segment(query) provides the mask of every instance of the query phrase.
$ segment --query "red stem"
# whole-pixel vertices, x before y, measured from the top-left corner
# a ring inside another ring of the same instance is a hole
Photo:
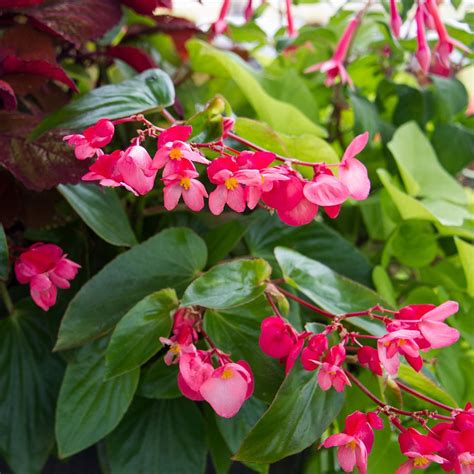
[[[286,0],[286,8],[287,22],[288,34],[291,38],[292,37],[296,36],[296,32],[294,27],[294,23],[292,11],[292,0]]]
[[[435,400],[429,397],[424,395],[401,382],[396,380],[396,384],[400,387],[399,388],[412,395],[422,400],[432,404],[433,405],[445,410],[451,412],[455,410],[455,408],[449,406]]]
[[[265,293],[266,298],[275,314],[276,315],[282,318],[282,316],[278,308],[273,300],[272,296],[267,293]]]
[[[302,299],[288,291],[278,286],[278,290],[286,296],[291,299],[313,311],[321,315],[329,318],[332,319],[336,316],[333,314],[323,310],[312,304]]]

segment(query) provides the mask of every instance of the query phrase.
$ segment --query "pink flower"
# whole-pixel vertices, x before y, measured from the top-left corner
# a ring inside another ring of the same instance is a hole
[[[375,375],[382,376],[382,368],[378,354],[378,352],[376,349],[369,346],[364,346],[359,349],[357,353],[358,360],[361,365],[371,370]]]
[[[110,143],[114,134],[114,126],[112,122],[106,119],[100,119],[96,124],[84,130],[83,134],[76,134],[68,135],[63,138],[68,144],[75,147],[75,155],[77,159],[82,160],[93,157],[95,154],[99,155],[101,151],[100,149]]]
[[[223,3],[219,15],[218,19],[213,23],[211,27],[211,31],[216,35],[224,33],[228,27],[226,19],[227,14],[230,7],[230,0],[223,0]]]
[[[219,416],[226,418],[231,418],[237,414],[245,400],[249,398],[253,392],[253,376],[249,366],[245,361],[240,361],[236,363],[227,363],[214,370],[210,376],[200,387],[200,393],[204,399],[208,402]]]
[[[189,167],[185,162],[196,162],[209,165],[209,161],[198,152],[194,151],[186,141],[192,133],[192,126],[176,125],[161,133],[158,139],[158,149],[153,159],[153,168],[158,170],[164,167],[163,176],[165,178],[170,174],[176,174],[183,166],[183,161],[185,167]]]
[[[246,199],[244,187],[245,184],[252,185],[258,185],[262,182],[258,170],[239,170],[239,166],[235,160],[229,157],[221,157],[212,161],[207,169],[208,177],[213,184],[217,184],[216,189],[210,193],[209,200],[209,209],[215,215],[221,215],[226,204],[236,212],[243,212],[246,207]]]
[[[179,363],[178,386],[183,395],[192,400],[200,401],[204,399],[200,392],[200,389],[204,382],[210,377],[214,370],[213,366],[210,362],[210,353],[201,350],[197,350],[193,345],[190,345],[180,354]]]
[[[419,347],[415,341],[420,335],[420,331],[406,330],[400,330],[388,333],[377,341],[378,349],[378,353],[380,361],[390,375],[397,375],[400,363],[399,355],[404,355],[407,361],[416,371],[420,371],[423,363],[422,359],[419,354]]]
[[[425,469],[433,462],[440,464],[443,464],[446,460],[438,455],[433,454],[442,448],[442,444],[438,441],[429,436],[423,435],[413,428],[410,428],[399,435],[399,442],[402,453],[410,459],[404,463],[397,469],[396,474],[410,474],[413,469]]]
[[[329,87],[333,85],[337,77],[339,77],[342,83],[347,83],[353,88],[353,83],[344,66],[348,51],[354,35],[358,28],[360,23],[360,19],[357,15],[355,18],[351,19],[342,36],[337,46],[331,59],[321,63],[316,64],[306,69],[304,72],[309,73],[319,70],[327,74],[325,84]]]
[[[319,360],[323,353],[328,350],[328,341],[326,335],[322,334],[313,335],[309,340],[307,347],[304,348],[301,355],[301,361],[304,368],[309,371],[312,371],[319,367],[320,363]]]
[[[127,148],[125,152],[118,150],[109,155],[100,155],[94,164],[90,165],[89,172],[82,177],[83,180],[88,181],[98,180],[102,186],[114,187],[123,186],[137,196],[146,194],[153,188],[156,175],[156,171],[152,167],[152,160],[145,148],[138,145],[134,145]]]
[[[431,53],[426,38],[424,26],[423,12],[419,4],[416,11],[417,39],[417,49],[415,54],[422,71],[426,74],[429,69],[431,58]]]
[[[332,387],[339,392],[343,392],[346,385],[352,386],[349,379],[341,368],[341,366],[345,359],[346,355],[344,345],[340,344],[330,348],[330,350],[324,358],[318,373],[318,383],[321,389],[325,391]]]
[[[22,284],[30,284],[30,293],[33,300],[39,307],[46,311],[56,303],[57,291],[57,287],[65,289],[70,287],[69,281],[76,277],[80,265],[66,258],[67,256],[58,245],[37,243],[21,254],[15,263],[15,273],[18,281]]]
[[[250,21],[253,15],[253,0],[248,0],[244,12],[244,17],[247,22]]]
[[[288,356],[297,341],[297,334],[293,327],[278,316],[272,316],[264,319],[261,324],[261,333],[259,339],[259,346],[264,353],[271,357],[280,359]]]
[[[415,340],[420,348],[426,350],[440,348],[452,345],[458,340],[460,336],[459,331],[445,324],[444,320],[456,313],[459,309],[458,303],[454,301],[447,301],[437,307],[433,305],[410,305],[401,309],[395,316],[395,320],[387,328],[400,328],[419,331],[421,336]]]
[[[357,155],[364,149],[367,144],[369,136],[368,131],[355,137],[345,151],[339,169],[339,180],[349,191],[349,196],[356,200],[363,200],[367,198],[369,194],[371,185],[368,176],[366,167],[357,159],[354,157]]]
[[[399,38],[400,36],[400,31],[402,23],[402,20],[399,14],[397,7],[396,0],[390,0],[390,21],[391,29],[395,38]]]
[[[185,203],[192,211],[200,211],[204,206],[204,198],[208,197],[207,191],[202,183],[196,179],[200,174],[193,170],[183,169],[181,172],[169,175],[165,178],[163,180],[165,184],[164,191],[164,205],[167,210],[171,210],[176,207],[181,197],[182,196]]]
[[[372,449],[374,436],[372,428],[379,429],[383,428],[382,420],[374,413],[370,413],[366,415],[357,411],[347,417],[344,432],[329,436],[322,445],[326,448],[338,446],[337,456],[340,465],[345,472],[352,472],[356,466],[361,474],[366,474],[367,470],[367,459]]]
[[[294,21],[292,11],[292,0],[286,0],[286,8],[287,22],[287,26],[288,36],[290,37],[294,37],[298,34],[297,33],[294,26]]]

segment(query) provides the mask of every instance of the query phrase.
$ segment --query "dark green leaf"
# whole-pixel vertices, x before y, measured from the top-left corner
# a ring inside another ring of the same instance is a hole
[[[127,410],[131,402],[137,386],[139,377],[139,368],[108,381],[104,381],[105,369],[105,361],[104,356],[107,343],[107,337],[93,342],[78,350],[73,359],[68,365],[60,391],[56,414],[56,435],[59,455],[63,458],[78,452],[94,444],[108,434],[117,426]]]
[[[226,474],[228,473],[232,463],[231,458],[232,454],[217,426],[216,421],[218,417],[216,415],[209,405],[204,405],[204,419],[207,445],[208,445],[210,455],[216,474]]]
[[[101,187],[91,184],[79,184],[77,185],[59,185],[58,189],[71,206],[90,228],[100,237],[110,244],[121,246],[134,246],[137,242],[135,236],[131,227],[127,216],[115,192],[112,188]]]
[[[186,124],[190,125],[193,127],[191,138],[193,142],[202,143],[212,142],[222,137],[223,131],[223,121],[222,114],[225,110],[225,102],[223,98],[218,95],[207,104],[205,109],[195,114],[186,121]]]
[[[435,91],[435,96],[437,100],[437,108],[438,118],[443,122],[447,122],[455,115],[465,110],[468,103],[468,94],[462,82],[455,78],[449,78],[433,75],[432,78],[433,84]]]
[[[63,365],[60,359],[51,353],[53,339],[46,329],[44,313],[29,302],[17,304],[15,312],[10,316],[0,321],[0,454],[14,471],[19,474],[36,474],[40,471],[54,445],[54,409],[63,371]]]
[[[283,458],[301,451],[317,441],[337,415],[344,401],[344,394],[337,393],[332,389],[325,392],[318,387],[316,374],[303,369],[298,361],[279,389],[271,405],[246,438],[234,459],[241,461],[265,463],[273,463]]]
[[[7,280],[9,271],[9,253],[8,244],[4,230],[3,226],[0,222],[0,279]]]
[[[163,358],[162,357],[144,370],[141,377],[138,390],[138,394],[146,398],[167,399],[177,398],[182,395],[177,384],[178,369],[178,365],[175,364],[168,366],[164,363]]]
[[[107,452],[112,474],[146,473],[151,474],[199,474],[204,473],[206,457],[205,435],[202,417],[196,405],[191,401],[183,398],[174,400],[150,400],[137,398],[126,416],[118,427],[107,439]]]
[[[175,291],[171,289],[163,289],[144,298],[131,308],[114,329],[106,354],[106,377],[111,378],[129,371],[143,364],[161,349],[160,337],[168,337],[172,326],[171,313],[179,306]]]
[[[212,266],[216,264],[226,257],[239,242],[247,230],[247,226],[240,220],[231,220],[211,229],[204,238],[206,242],[209,254],[208,259],[208,265]]]
[[[101,118],[115,119],[139,113],[143,113],[161,107],[166,107],[174,103],[174,87],[170,78],[164,71],[157,69],[149,69],[133,78],[116,85],[108,85],[97,88],[46,117],[31,133],[30,139],[35,139],[46,131],[59,125],[63,128],[78,129],[86,127],[94,123]]]
[[[270,276],[271,272],[271,268],[268,263],[261,259],[240,259],[228,263],[224,263],[216,266],[194,281],[186,290],[183,295],[182,304],[185,306],[197,305],[217,309],[225,309],[241,305],[250,302],[262,294],[266,286],[265,282]]]
[[[365,257],[352,245],[338,233],[323,223],[313,222],[307,225],[298,227],[290,227],[281,222],[277,217],[263,211],[258,211],[252,215],[248,231],[244,237],[251,254],[266,259],[273,267],[276,262],[273,253],[273,249],[278,246],[290,247],[299,252],[328,266],[333,270],[366,285],[371,285],[371,266]]]
[[[258,342],[260,331],[260,325],[262,320],[273,313],[263,296],[250,303],[230,310],[213,311],[209,310],[205,313],[204,326],[206,331],[219,348],[226,352],[230,353],[234,360],[242,359],[250,363],[255,379],[255,395],[262,400],[270,402],[283,377],[283,367],[277,360],[269,358],[259,349]]]
[[[173,287],[179,292],[183,290],[201,269],[205,267],[207,252],[204,242],[192,230],[181,228],[172,228],[164,231],[120,255],[108,264],[84,285],[71,302],[62,321],[55,350],[62,350],[83,344],[108,332],[132,306],[147,295],[162,288]]]
[[[322,308],[335,314],[340,314],[368,309],[375,305],[384,303],[381,297],[372,290],[352,280],[346,278],[334,272],[329,268],[317,261],[308,258],[292,250],[278,246],[275,250],[275,255],[287,283],[300,291]],[[377,335],[385,334],[384,328],[375,322],[364,318],[349,318],[351,323]]]

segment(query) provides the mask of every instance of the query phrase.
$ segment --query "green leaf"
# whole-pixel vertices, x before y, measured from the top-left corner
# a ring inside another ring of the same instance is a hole
[[[146,295],[163,288],[172,287],[181,292],[205,265],[207,257],[207,249],[202,239],[189,229],[181,228],[173,228],[165,230],[141,244],[136,246],[115,258],[85,284],[72,300],[67,309],[60,328],[55,350],[62,350],[80,345],[109,332],[127,311]]]
[[[383,430],[378,430],[374,431],[374,448],[369,458],[367,474],[393,474],[402,463],[406,461],[406,459],[400,451],[396,434],[390,429],[389,422],[385,420],[385,426]]]
[[[467,283],[467,289],[470,296],[474,296],[474,274],[472,266],[474,261],[474,245],[470,244],[459,238],[455,238],[455,242],[464,271],[466,277]]]
[[[313,122],[294,106],[271,97],[263,88],[255,77],[255,72],[235,54],[222,51],[202,41],[193,39],[187,42],[187,47],[192,64],[193,70],[232,79],[245,96],[254,109],[259,118],[277,131],[292,134],[302,134],[306,133],[318,136],[326,136],[326,130]]]
[[[111,469],[111,474],[145,473],[150,474],[181,474],[186,473],[199,474],[204,473],[206,457],[205,437],[203,420],[198,408],[192,401],[181,398],[174,400],[150,400],[137,398],[126,416],[115,431],[106,439],[107,455]]]
[[[377,292],[391,305],[395,307],[397,306],[396,299],[396,293],[389,275],[383,266],[378,265],[374,268],[373,275],[373,279]]]
[[[168,399],[177,398],[182,395],[177,384],[178,368],[178,364],[173,364],[169,366],[165,364],[162,357],[144,370],[141,377],[139,387],[137,391],[138,395],[148,398],[163,399]]]
[[[34,129],[30,136],[31,141],[48,130],[60,126],[67,129],[78,129],[86,127],[94,123],[101,118],[115,119],[139,113],[145,113],[154,109],[173,105],[175,96],[174,87],[170,77],[163,71],[159,69],[149,69],[131,79],[118,84],[104,86],[97,88],[49,115]]]
[[[0,405],[0,455],[9,465],[14,472],[24,474],[35,474],[40,472],[54,445],[54,409],[63,371],[63,363],[59,358],[51,353],[52,337],[46,329],[46,321],[42,312],[29,301],[18,303],[12,315],[0,321]]]
[[[206,311],[204,322],[205,330],[220,349],[230,354],[234,360],[242,359],[250,363],[255,379],[255,396],[270,403],[283,378],[283,366],[275,359],[269,358],[259,349],[258,342],[260,334],[260,326],[263,319],[273,313],[264,297],[260,296],[259,298],[245,305],[231,309],[218,311],[210,310]]]
[[[440,124],[436,126],[432,136],[432,143],[441,164],[447,171],[453,175],[459,172],[471,162],[474,151],[474,131],[461,125],[449,123],[450,124]]]
[[[435,258],[439,252],[436,236],[431,225],[425,221],[409,220],[401,223],[397,228],[387,243],[387,252],[396,257],[402,264],[416,268],[420,268],[430,264]]]
[[[204,413],[204,417],[206,440],[213,466],[215,470],[216,474],[228,474],[232,464],[231,456],[232,454],[217,427],[215,412],[211,409],[209,405],[204,405],[203,409]]]
[[[372,290],[354,281],[335,273],[331,269],[317,261],[306,257],[295,251],[282,247],[276,247],[275,256],[282,270],[286,282],[303,293],[311,300],[322,308],[336,314],[366,310],[377,304],[385,305],[383,299]],[[383,335],[385,331],[383,326],[366,318],[351,318],[347,321],[375,335]]]
[[[428,139],[414,122],[409,122],[398,128],[388,146],[396,161],[408,193],[410,196],[429,198],[435,200],[442,199],[457,204],[467,204],[466,193],[460,184],[442,168]]]
[[[206,143],[214,141],[222,137],[223,131],[223,121],[222,114],[225,110],[225,100],[220,96],[216,96],[207,104],[205,109],[195,114],[186,121],[186,124],[191,125],[193,129],[191,137],[192,141],[196,143]]]
[[[0,279],[7,280],[9,272],[9,253],[8,244],[4,230],[3,226],[0,222]]]
[[[416,372],[410,367],[404,364],[401,364],[398,375],[400,379],[416,390],[438,401],[453,407],[457,407],[457,403],[451,396],[430,378],[421,372]]]
[[[344,403],[344,395],[336,392],[332,389],[325,392],[319,388],[315,372],[309,372],[304,370],[298,361],[279,389],[271,405],[246,438],[235,457],[236,460],[249,462],[272,463],[290,455],[300,452],[318,440],[338,413]]]
[[[326,265],[337,272],[366,285],[371,285],[371,266],[365,257],[350,243],[337,232],[323,223],[313,221],[308,225],[297,227],[291,227],[284,224],[276,216],[264,211],[257,211],[252,215],[247,232],[245,236],[245,241],[251,254],[266,259],[273,268],[276,263],[273,253],[274,248],[278,246],[290,247],[299,252]]]
[[[226,309],[244,304],[253,300],[262,294],[267,286],[265,282],[270,276],[271,272],[271,268],[267,262],[261,259],[239,259],[228,263],[224,263],[216,266],[192,282],[190,286],[185,290],[182,301],[182,305],[186,306],[197,305],[208,308],[221,309]]]
[[[105,369],[105,362],[104,355],[107,343],[107,338],[102,338],[78,350],[73,359],[68,365],[61,388],[58,400],[56,415],[56,434],[59,456],[65,458],[94,444],[108,434],[117,426],[127,410],[131,402],[139,381],[139,368],[108,381],[104,381]]]
[[[211,228],[204,238],[206,242],[209,254],[208,259],[208,265],[213,266],[225,258],[239,242],[247,230],[247,226],[240,220],[237,219],[228,221],[216,227]]]
[[[440,120],[447,123],[453,116],[465,110],[468,103],[468,96],[467,91],[462,82],[455,78],[448,78],[434,75],[431,77],[435,91],[437,113]]]
[[[177,307],[179,303],[174,290],[170,289],[163,289],[144,298],[131,308],[114,329],[106,354],[106,377],[111,378],[129,371],[145,363],[162,348],[159,337],[168,337],[172,326],[171,314]]]
[[[285,157],[290,157],[309,162],[315,162],[338,163],[339,159],[337,154],[333,148],[324,140],[314,135],[308,134],[286,134],[276,131],[264,123],[255,120],[244,118],[237,118],[234,128],[237,134],[268,150]],[[307,167],[298,167],[298,170],[307,177],[311,177],[307,174],[312,171]]]
[[[100,187],[92,184],[65,185],[61,184],[57,188],[71,206],[89,227],[100,237],[107,242],[119,246],[132,246],[137,243],[136,239],[126,214],[115,191],[111,188]]]

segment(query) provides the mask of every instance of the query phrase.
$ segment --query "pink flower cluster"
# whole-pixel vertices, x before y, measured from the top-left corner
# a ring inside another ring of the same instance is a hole
[[[173,363],[179,364],[178,385],[180,390],[185,397],[197,401],[207,401],[219,416],[229,418],[236,415],[245,401],[253,394],[254,382],[252,371],[248,363],[242,360],[233,362],[228,355],[214,347],[206,351],[196,348],[194,343],[197,339],[200,319],[199,315],[188,308],[179,308],[174,315],[173,334],[170,339],[160,338],[162,343],[170,347],[164,359],[165,363],[169,365]],[[217,362],[217,368],[213,363],[215,358]]]
[[[202,210],[208,197],[210,211],[215,215],[221,214],[226,206],[240,214],[247,209],[254,209],[260,201],[270,208],[275,209],[281,220],[289,225],[297,226],[311,222],[322,206],[330,218],[336,218],[343,202],[350,198],[360,200],[366,199],[371,189],[366,168],[356,157],[367,145],[368,133],[357,136],[347,148],[338,169],[338,176],[334,176],[331,166],[320,162],[313,165],[314,177],[309,182],[287,164],[271,166],[277,158],[275,154],[264,151],[242,151],[235,155],[225,153],[210,162],[194,147],[187,142],[192,132],[192,127],[187,125],[176,125],[160,133],[155,154],[152,159],[147,150],[139,145],[139,139],[124,151],[118,150],[106,155],[98,146],[111,140],[113,132],[113,123],[102,119],[94,126],[86,130],[83,135],[70,135],[65,138],[71,145],[76,146],[76,155],[82,159],[94,155],[98,156],[82,179],[97,181],[103,186],[122,186],[137,195],[147,194],[153,189],[158,170],[162,170],[162,180],[164,187],[164,205],[167,210],[173,210],[182,198],[187,207],[194,211]],[[199,179],[196,163],[207,166],[207,178],[215,187],[209,194]]]
[[[352,472],[356,466],[361,474],[367,474],[368,456],[372,449],[374,441],[374,429],[383,429],[383,420],[374,412],[370,412],[366,414],[357,411],[346,417],[345,426],[343,432],[329,436],[323,443],[324,448],[338,447],[337,454],[339,463],[345,472]]]
[[[48,244],[36,243],[30,247],[19,256],[15,263],[15,272],[18,283],[30,285],[30,293],[33,300],[39,307],[46,311],[56,303],[57,293],[57,288],[66,289],[70,287],[69,281],[76,277],[80,265],[68,259],[66,254],[64,254],[61,248],[53,244]]]

